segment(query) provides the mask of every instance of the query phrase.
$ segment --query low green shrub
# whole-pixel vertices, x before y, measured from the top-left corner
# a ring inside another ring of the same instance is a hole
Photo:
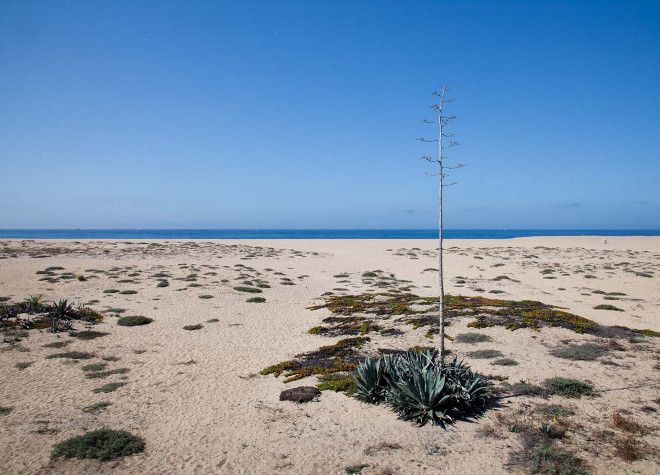
[[[263,297],[253,297],[246,300],[247,303],[262,303],[266,302],[266,299]]]
[[[573,379],[560,377],[546,379],[544,382],[551,394],[564,396],[571,398],[579,398],[583,396],[595,395],[593,384]]]
[[[491,341],[491,337],[487,335],[479,333],[473,333],[465,333],[456,335],[454,341],[461,343],[475,343]]]
[[[91,391],[94,393],[108,393],[113,392],[119,388],[126,385],[126,383],[122,382],[112,382],[114,383],[109,383],[102,386]]]
[[[258,288],[253,287],[237,286],[238,287],[233,287],[233,290],[250,293],[262,293],[262,290]]]
[[[467,353],[467,356],[472,358],[479,359],[490,359],[500,357],[504,355],[499,351],[490,349],[480,350]]]
[[[609,349],[605,346],[594,343],[585,343],[578,345],[569,345],[556,348],[551,351],[552,355],[558,358],[581,361],[593,361],[609,353]]]
[[[142,452],[145,446],[144,442],[142,439],[124,431],[119,431],[107,429],[102,429],[87,433],[81,436],[68,439],[56,445],[51,454],[52,458],[59,457],[86,459],[98,459],[102,461],[110,460]]]
[[[126,316],[118,319],[117,324],[121,326],[136,326],[145,325],[154,321],[151,318],[142,316]]]
[[[200,324],[196,324],[194,325],[187,325],[182,328],[185,330],[192,331],[202,329],[204,325]]]
[[[66,352],[53,354],[46,356],[46,359],[62,358],[78,360],[87,359],[92,359],[95,355],[91,353],[76,351],[72,351],[70,352]]]

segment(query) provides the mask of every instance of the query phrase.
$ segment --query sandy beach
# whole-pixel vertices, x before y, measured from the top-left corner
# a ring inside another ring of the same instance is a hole
[[[428,424],[422,427],[400,420],[386,407],[365,404],[340,392],[324,390],[318,401],[302,404],[278,400],[282,389],[319,384],[315,375],[284,384],[285,375],[259,374],[266,368],[347,337],[308,332],[333,314],[328,308],[308,309],[326,303],[329,297],[394,291],[424,297],[437,296],[438,242],[431,240],[406,240],[78,241],[0,240],[0,297],[10,304],[41,293],[45,303],[65,298],[100,312],[105,318],[89,328],[108,334],[90,341],[44,330],[6,331],[0,353],[0,406],[11,410],[0,416],[0,473],[40,474],[91,473],[363,474],[496,473],[525,472],[510,459],[521,447],[520,435],[506,422],[518,417],[538,424],[538,407],[555,403],[571,410],[562,423],[565,434],[556,444],[582,459],[590,473],[660,473],[660,339],[651,335],[660,331],[660,237],[539,237],[502,240],[451,240],[445,242],[445,278],[447,294],[494,299],[538,301],[606,326],[650,331],[634,337],[612,338],[555,327],[508,329],[499,325],[468,328],[474,317],[450,319],[448,348],[480,372],[493,377],[503,396],[483,416],[442,428]],[[145,439],[145,452],[111,462],[51,458],[52,446],[66,439],[99,428],[123,429]],[[360,353],[370,357],[383,351],[435,345],[424,326],[417,328],[395,317],[381,323],[394,332],[369,332]],[[591,383],[598,395],[586,397],[511,395],[506,387],[522,381],[536,385],[552,377],[568,377]],[[602,354],[588,361],[556,357],[553,350],[587,342],[601,344]],[[493,350],[518,364],[493,364],[494,359],[469,357],[476,350]],[[106,370],[123,369],[105,377],[87,378],[82,365],[102,364]],[[117,318],[133,315],[149,317],[154,322],[141,326],[119,326]],[[46,357],[62,351],[81,351],[94,355],[86,360]],[[457,334],[486,334],[488,341],[470,343],[456,341]],[[645,428],[635,431],[616,424],[619,413]],[[624,443],[637,447],[637,461],[621,455]],[[93,391],[112,382],[126,383],[110,393]],[[83,410],[102,401],[111,404],[101,410]],[[86,330],[84,322],[74,322],[75,330]],[[43,346],[63,341],[63,349]],[[234,290],[246,286],[261,292]],[[266,302],[247,302],[257,296]]]

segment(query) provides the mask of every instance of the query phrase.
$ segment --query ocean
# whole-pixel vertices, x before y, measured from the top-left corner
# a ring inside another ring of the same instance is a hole
[[[13,229],[0,230],[0,238],[35,239],[437,239],[439,230],[427,229],[254,229]],[[511,229],[498,230],[492,229],[448,229],[443,231],[445,239],[505,239],[519,237],[546,236],[660,236],[660,230],[541,230]]]

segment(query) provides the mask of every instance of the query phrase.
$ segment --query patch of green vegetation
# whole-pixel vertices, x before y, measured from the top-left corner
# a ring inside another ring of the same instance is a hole
[[[355,394],[356,387],[355,380],[350,374],[344,373],[329,373],[331,374],[322,375],[318,378],[320,382],[316,387],[321,391],[330,390],[337,392],[343,392],[348,396]]]
[[[169,286],[169,282],[166,280],[162,280],[157,283],[156,287],[161,288],[167,287]]]
[[[484,334],[471,332],[473,333],[469,333],[459,334],[453,340],[460,343],[475,343],[491,341],[493,339],[489,336]]]
[[[56,445],[52,451],[51,455],[53,458],[60,457],[84,459],[96,459],[105,461],[127,456],[142,452],[145,446],[144,441],[140,438],[133,435],[127,432],[107,429],[102,429],[86,433],[81,436],[68,439]]]
[[[652,278],[653,276],[652,274],[644,272],[635,272],[635,275],[642,277],[648,278]]]
[[[585,343],[578,345],[568,345],[555,348],[551,352],[552,355],[558,358],[581,361],[593,361],[609,353],[609,350],[606,346],[594,343]]]
[[[519,364],[516,360],[509,358],[501,358],[491,362],[492,365],[505,366],[515,366]]]
[[[62,348],[72,343],[74,341],[72,340],[66,340],[64,341],[57,341],[53,342],[43,345],[44,348]]]
[[[128,383],[122,382],[111,382],[113,383],[108,383],[100,387],[93,390],[91,391],[94,393],[108,393],[113,392],[119,388],[124,386]]]
[[[124,295],[133,295],[138,293],[137,291],[133,290],[122,290],[124,291],[120,291],[119,294]]]
[[[500,357],[504,355],[499,351],[490,349],[484,350],[479,350],[467,353],[467,356],[472,358],[479,359],[490,359]]]
[[[317,350],[302,354],[296,356],[295,360],[287,361],[267,368],[261,371],[261,374],[272,374],[278,376],[285,371],[285,383],[298,380],[313,375],[325,375],[333,373],[353,371],[357,368],[355,364],[360,358],[355,352],[371,339],[368,336],[343,339],[332,345],[322,346]]]
[[[119,361],[120,359],[119,357],[111,356],[108,356],[100,358],[104,361],[111,361],[109,362]]]
[[[12,412],[13,410],[13,408],[9,407],[0,407],[0,415],[6,415]]]
[[[593,384],[573,379],[560,377],[556,377],[554,378],[545,379],[544,384],[551,394],[564,396],[571,398],[579,398],[583,396],[590,396],[595,394]]]
[[[207,319],[206,323],[215,323],[219,322],[219,319],[215,318],[213,318],[208,320]]]
[[[87,379],[94,379],[105,378],[111,375],[118,374],[124,374],[130,371],[129,368],[119,368],[117,369],[109,370],[105,371],[89,372],[85,375]]]
[[[78,360],[90,359],[94,357],[95,355],[91,353],[76,351],[72,351],[70,352],[66,352],[53,354],[46,356],[46,359],[62,358]]]
[[[649,329],[631,329],[632,332],[642,334],[646,336],[660,338],[660,332],[651,330]]]
[[[555,404],[541,404],[535,407],[535,412],[542,414],[546,417],[549,418],[566,417],[574,414],[573,410],[567,407],[561,405]]]
[[[357,474],[361,473],[363,469],[364,469],[370,466],[367,464],[356,464],[354,465],[346,466],[344,469],[345,473],[350,474]]]
[[[594,309],[599,310],[621,311],[625,311],[624,310],[619,308],[612,305],[606,304],[602,304],[594,307]]]
[[[20,362],[15,364],[15,368],[16,368],[21,371],[27,368],[33,364],[35,362]]]
[[[279,377],[282,372],[292,369],[296,368],[297,364],[293,361],[285,361],[287,362],[282,362],[272,366],[266,368],[260,371],[260,374],[263,375],[273,374],[275,377]]]
[[[200,299],[211,299],[215,297],[212,295],[204,294],[199,296]]]
[[[90,364],[82,366],[81,370],[85,372],[92,371],[101,371],[107,367],[107,363],[93,363],[95,364]]]
[[[266,299],[263,297],[253,297],[246,300],[247,303],[262,303],[266,302]]]
[[[112,405],[112,403],[108,402],[100,402],[83,408],[83,412],[88,413],[95,413],[106,410],[108,407]]]
[[[262,290],[258,288],[253,287],[237,286],[238,287],[233,287],[233,290],[250,293],[262,293]]]
[[[109,333],[97,331],[89,330],[84,330],[86,331],[81,331],[73,333],[74,334],[70,335],[81,340],[90,340],[105,336],[109,334]]]
[[[108,290],[104,290],[103,293],[108,294],[112,294],[121,292],[117,289],[106,289]]]
[[[581,460],[573,454],[546,444],[535,447],[530,450],[525,450],[518,452],[512,456],[512,462],[516,465],[523,465],[528,473],[537,474],[578,475],[588,475],[589,472],[585,469]]]
[[[148,317],[140,316],[134,315],[136,316],[128,316],[122,317],[117,320],[117,324],[121,326],[139,326],[148,324],[154,321]]]
[[[182,328],[185,330],[192,331],[202,329],[204,325],[200,324],[196,324],[194,325],[187,325]]]

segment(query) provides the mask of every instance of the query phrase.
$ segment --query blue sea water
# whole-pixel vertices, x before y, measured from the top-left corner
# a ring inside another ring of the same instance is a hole
[[[397,229],[393,230],[377,229],[231,229],[112,229],[105,230],[98,229],[15,229],[11,230],[0,230],[0,238],[37,239],[437,239],[439,231],[431,229]],[[457,229],[444,230],[444,238],[449,239],[505,239],[519,237],[546,236],[660,236],[660,230],[531,230]]]

